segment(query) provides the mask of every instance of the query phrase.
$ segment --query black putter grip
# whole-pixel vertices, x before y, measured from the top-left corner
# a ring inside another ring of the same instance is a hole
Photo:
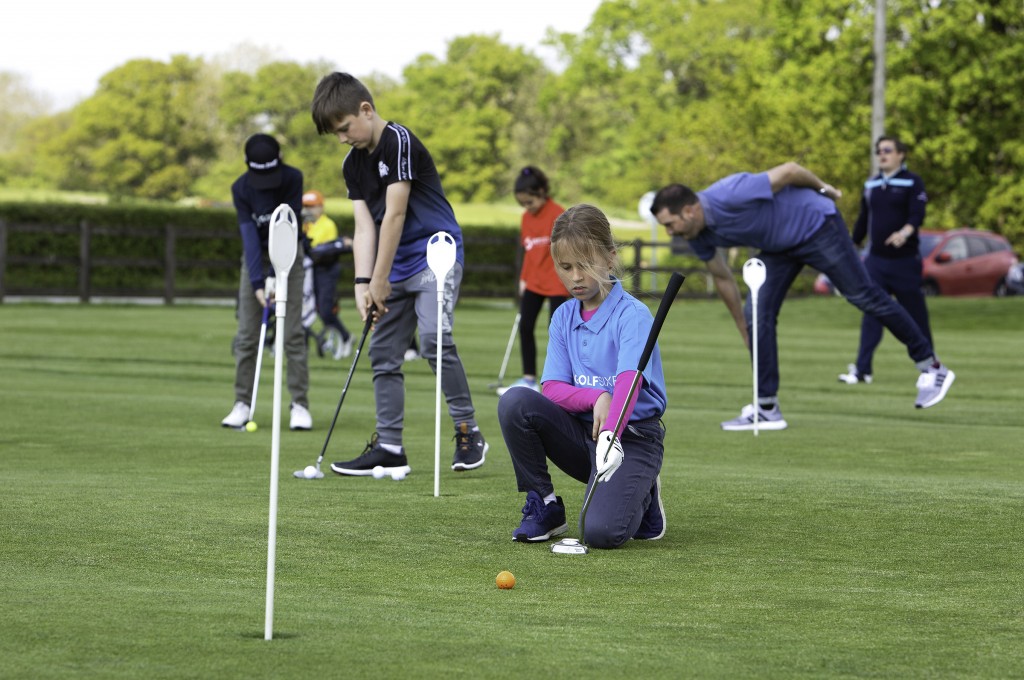
[[[686,276],[678,272],[673,272],[662,298],[638,366],[638,372],[642,373],[646,367],[654,348],[669,310]]]

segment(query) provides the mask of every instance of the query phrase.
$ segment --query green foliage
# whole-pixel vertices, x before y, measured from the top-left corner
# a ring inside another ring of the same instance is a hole
[[[566,205],[586,200],[610,210],[633,210],[639,195],[676,180],[699,189],[733,172],[763,170],[794,159],[846,192],[839,206],[849,222],[857,216],[860,188],[872,165],[871,123],[875,1],[864,0],[604,0],[581,34],[548,34],[567,68],[556,74],[526,49],[504,45],[497,36],[469,35],[452,39],[443,59],[424,54],[407,66],[400,82],[372,74],[366,78],[382,116],[409,126],[431,150],[452,201],[494,201],[508,196],[515,173],[525,164],[538,164],[551,176],[554,197]],[[165,199],[191,195],[227,202],[230,184],[242,170],[242,144],[250,134],[264,130],[280,137],[286,161],[304,171],[307,186],[334,198],[345,196],[340,164],[348,149],[316,134],[307,109],[314,87],[332,65],[273,62],[251,72],[216,72],[202,62],[174,56],[170,62],[132,61],[107,75],[96,94],[68,113],[17,120],[17,144],[7,152],[0,143],[0,180],[16,186],[59,187]],[[1022,147],[1024,74],[1024,16],[1019,3],[996,0],[887,0],[887,128],[913,145],[908,164],[924,177],[930,196],[928,225],[941,228],[966,224],[1002,232],[1024,251],[1024,154]]]

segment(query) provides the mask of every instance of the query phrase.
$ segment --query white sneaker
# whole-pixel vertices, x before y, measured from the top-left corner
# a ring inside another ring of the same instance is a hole
[[[333,355],[334,359],[338,360],[346,358],[351,355],[353,342],[351,336],[346,340],[342,340],[336,344]]]
[[[955,373],[944,365],[941,365],[937,368],[930,368],[919,376],[916,384],[918,391],[918,397],[915,404],[915,408],[928,408],[942,401],[955,379]]]
[[[849,364],[847,368],[847,373],[839,374],[838,377],[839,382],[852,385],[862,382],[866,384],[871,384],[873,379],[871,374],[865,374],[861,375],[857,370],[855,364]]]
[[[240,401],[235,403],[231,411],[221,422],[222,427],[236,428],[240,428],[246,425],[249,420],[250,414],[250,409],[248,405]]]
[[[777,405],[770,410],[759,408],[757,430],[782,430],[787,428],[787,423],[781,415],[781,411]],[[726,431],[749,431],[754,430],[754,407],[749,404],[743,407],[739,416],[733,420],[721,422],[721,428]]]
[[[312,420],[311,415],[307,408],[297,403],[292,403],[290,411],[290,430],[311,430],[312,426]]]

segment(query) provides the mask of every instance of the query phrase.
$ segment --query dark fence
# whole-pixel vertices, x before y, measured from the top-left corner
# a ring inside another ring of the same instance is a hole
[[[170,305],[180,300],[200,298],[233,298],[237,293],[240,247],[237,229],[203,229],[167,224],[163,227],[101,226],[82,219],[77,225],[18,224],[0,218],[0,303],[6,295],[76,297],[84,304],[96,296],[157,298]],[[691,298],[715,295],[707,270],[678,238],[670,244],[637,240],[627,243],[620,254],[627,264],[627,286],[640,298],[658,297],[671,272],[678,271],[688,276],[682,294]],[[463,295],[473,297],[514,297],[520,262],[516,229],[466,229],[463,234],[467,257],[462,289]],[[794,293],[807,292],[812,288],[814,271],[807,269],[794,288]],[[739,280],[739,268],[746,258],[737,251],[730,253],[732,265]],[[16,249],[9,248],[12,238],[28,235],[30,245]],[[343,260],[342,282],[350,281],[354,273],[350,260]],[[130,240],[132,255],[121,255]],[[218,247],[204,247],[203,242],[219,241]],[[202,257],[209,252],[220,257]],[[238,251],[238,257],[225,256]]]

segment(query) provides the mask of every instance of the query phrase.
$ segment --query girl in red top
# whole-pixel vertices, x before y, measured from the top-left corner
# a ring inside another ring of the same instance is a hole
[[[514,197],[525,210],[521,222],[521,243],[523,250],[522,267],[519,280],[520,312],[519,334],[523,371],[523,377],[511,385],[496,389],[499,396],[513,387],[526,387],[540,391],[536,378],[536,344],[534,333],[536,322],[545,299],[549,301],[549,316],[553,314],[556,308],[567,299],[568,293],[555,271],[550,252],[550,236],[556,218],[564,212],[564,208],[550,199],[548,179],[541,170],[533,166],[527,166],[520,171],[514,186]]]

